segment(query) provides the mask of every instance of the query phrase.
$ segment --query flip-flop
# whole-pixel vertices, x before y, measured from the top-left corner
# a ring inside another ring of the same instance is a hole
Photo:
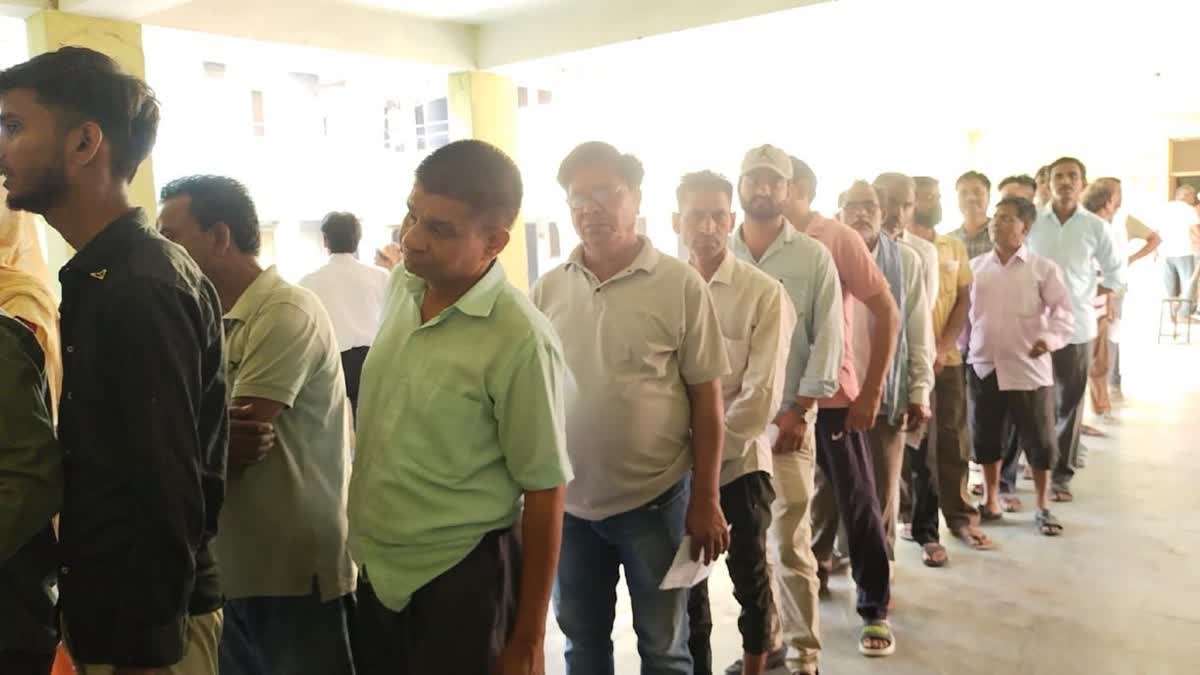
[[[1052,502],[1064,503],[1073,502],[1074,500],[1073,494],[1068,487],[1051,487],[1050,491],[1051,493],[1050,498]]]
[[[882,657],[889,656],[895,653],[896,643],[894,635],[889,624],[886,620],[868,621],[863,627],[860,633],[859,646],[860,653],[869,657]],[[866,645],[867,640],[887,641],[887,646],[883,648],[873,648]]]
[[[948,555],[946,549],[939,543],[931,542],[922,545],[922,562],[926,567],[935,568],[944,567],[948,562]]]
[[[977,507],[982,521],[987,522],[993,522],[1002,520],[1004,515],[1003,512],[991,512],[984,503],[980,503]]]
[[[1017,513],[1021,511],[1023,507],[1021,500],[1016,495],[1008,494],[1000,494],[999,499],[1002,509],[1006,513]]]
[[[961,542],[975,550],[980,551],[989,551],[994,549],[994,542],[984,533],[969,526],[964,526],[954,532],[955,535]]]
[[[1063,531],[1063,527],[1060,521],[1047,509],[1038,511],[1035,517],[1035,522],[1039,530],[1043,535],[1052,537],[1060,535]]]

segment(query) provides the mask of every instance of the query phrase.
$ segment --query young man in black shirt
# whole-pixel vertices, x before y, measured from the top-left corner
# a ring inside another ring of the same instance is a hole
[[[82,673],[215,675],[221,596],[215,561],[209,551],[222,501],[228,436],[221,314],[217,294],[187,254],[148,226],[143,211],[131,205],[128,185],[153,146],[159,119],[158,104],[145,83],[122,72],[111,58],[89,49],[65,47],[0,72],[0,172],[6,180],[9,207],[41,214],[78,253],[59,272],[62,285],[61,324],[64,374],[58,434],[65,453],[59,584],[67,644]]]

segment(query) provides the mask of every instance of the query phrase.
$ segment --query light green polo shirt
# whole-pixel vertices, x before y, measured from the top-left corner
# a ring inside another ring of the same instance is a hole
[[[268,399],[285,405],[275,421],[276,444],[262,462],[242,468],[230,467],[214,550],[218,559],[224,592],[228,598],[295,596],[311,594],[315,575],[322,599],[328,601],[355,589],[356,570],[348,551],[347,501],[350,461],[350,416],[339,352],[330,319],[314,293],[283,281],[273,266],[260,274],[225,315],[226,355],[231,396]]]
[[[520,515],[522,492],[545,490],[566,484],[572,476],[565,449],[562,348],[552,327],[524,295],[509,284],[499,263],[494,264],[484,277],[453,305],[423,324],[419,315],[426,282],[402,269],[392,275],[380,331],[365,362],[360,388],[357,447],[350,496],[351,545],[356,560],[365,566],[375,592],[388,608],[402,611],[414,592],[461,561],[491,531],[510,527]]]

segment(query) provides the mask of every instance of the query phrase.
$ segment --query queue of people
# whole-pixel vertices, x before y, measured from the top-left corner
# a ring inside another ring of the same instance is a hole
[[[726,671],[751,675],[779,667],[811,675],[821,667],[820,594],[835,569],[851,567],[862,626],[857,648],[866,657],[887,657],[899,646],[890,618],[897,540],[914,540],[930,568],[947,564],[937,513],[955,537],[977,552],[995,547],[981,526],[1021,507],[1012,497],[1023,453],[1036,487],[1036,528],[1049,537],[1065,531],[1051,504],[1074,500],[1084,400],[1100,331],[1130,263],[1154,250],[1154,232],[1128,229],[1149,248],[1126,261],[1110,223],[1120,206],[1119,180],[1088,181],[1083,162],[1064,156],[1037,173],[1005,179],[993,211],[990,179],[972,170],[956,182],[963,227],[942,236],[939,183],[891,172],[846,187],[836,219],[812,210],[818,176],[806,162],[768,144],[746,152],[736,181],[702,170],[680,179],[673,225],[689,251],[686,262],[661,253],[637,229],[644,171],[639,159],[603,142],[582,143],[565,157],[557,175],[581,243],[563,264],[538,279],[528,296],[510,284],[500,263],[525,191],[514,160],[480,140],[456,141],[428,155],[415,172],[390,276],[354,260],[362,228],[350,214],[331,214],[321,226],[331,263],[295,286],[258,263],[261,228],[251,194],[231,177],[190,176],[164,186],[157,224],[131,203],[127,186],[154,144],[160,109],[148,87],[97,52],[67,46],[0,73],[0,164],[11,209],[39,214],[78,251],[62,270],[62,303],[55,308],[33,275],[19,269],[20,245],[0,249],[0,427],[0,614],[0,672],[46,675],[60,639],[80,674],[542,674],[550,606],[566,639],[564,661],[570,675],[612,674],[617,583],[626,583],[644,674],[712,673],[708,588],[661,588],[679,548],[707,564],[724,556],[741,610],[742,657]],[[967,486],[971,459],[983,466],[983,500],[973,505]]]

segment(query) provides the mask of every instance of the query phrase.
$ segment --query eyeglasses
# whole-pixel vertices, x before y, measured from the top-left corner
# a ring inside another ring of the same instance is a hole
[[[874,214],[880,211],[880,207],[877,202],[863,201],[857,202],[847,202],[843,207],[843,212],[849,212],[861,210],[865,211],[869,214]]]
[[[589,205],[594,205],[606,210],[612,208],[619,200],[626,190],[623,185],[597,187],[589,191],[573,192],[568,195],[567,204],[574,211],[581,211]]]

